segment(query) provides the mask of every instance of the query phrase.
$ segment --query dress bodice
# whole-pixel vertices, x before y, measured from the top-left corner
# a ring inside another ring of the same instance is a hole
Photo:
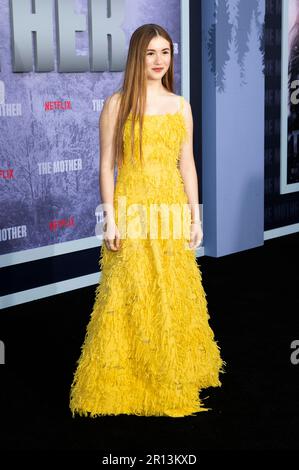
[[[160,164],[165,170],[173,168],[173,165],[177,165],[180,153],[180,148],[184,139],[187,134],[185,119],[183,113],[184,99],[181,95],[179,109],[176,113],[154,114],[144,114],[142,142],[144,165],[143,169],[147,170],[152,165]],[[132,117],[130,113],[125,124],[123,142],[124,140],[124,166],[130,164],[131,146],[131,135]],[[139,124],[138,120],[135,124],[134,149],[135,158],[134,162],[140,163],[139,155]]]
[[[183,182],[178,166],[181,151],[181,147],[188,134],[183,111],[184,99],[181,95],[179,110],[174,113],[159,114],[153,115],[148,114],[144,115],[142,140],[143,164],[140,160],[139,145],[139,121],[135,121],[134,150],[134,158],[133,163],[131,157],[131,131],[132,119],[130,113],[125,124],[123,140],[124,146],[124,159],[123,164],[118,170],[117,182],[116,186],[115,197],[121,194],[134,198],[135,202],[140,202],[147,198],[153,201],[164,197],[165,200],[176,199],[179,193],[182,198]]]

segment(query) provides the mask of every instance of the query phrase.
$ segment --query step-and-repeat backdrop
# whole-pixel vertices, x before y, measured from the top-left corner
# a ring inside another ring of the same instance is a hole
[[[181,95],[181,58],[180,0],[167,0],[167,9],[161,0],[58,0],[0,0],[0,187],[1,209],[0,236],[0,255],[18,253],[18,263],[23,252],[28,262],[28,250],[32,250],[32,257],[36,248],[49,246],[49,250],[41,250],[41,257],[52,256],[58,243],[61,248],[65,242],[70,252],[90,246],[91,239],[100,243],[95,234],[96,209],[100,202],[99,183],[99,118],[104,100],[121,86],[130,37],[135,29],[145,23],[157,23],[167,29],[173,39],[175,54],[175,92]],[[14,256],[9,263],[6,256],[6,264],[14,264]]]

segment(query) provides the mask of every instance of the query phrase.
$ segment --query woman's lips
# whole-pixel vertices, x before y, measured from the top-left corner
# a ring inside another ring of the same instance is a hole
[[[154,71],[159,72],[163,70],[163,67],[159,68],[153,68]]]

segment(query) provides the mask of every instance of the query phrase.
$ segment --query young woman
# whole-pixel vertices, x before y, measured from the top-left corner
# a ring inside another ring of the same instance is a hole
[[[220,358],[220,351],[208,322],[209,316],[204,292],[194,250],[202,241],[202,234],[198,200],[197,177],[193,154],[193,123],[190,103],[173,92],[173,43],[168,33],[157,24],[145,24],[137,29],[131,37],[122,89],[106,100],[100,118],[100,186],[105,218],[105,229],[100,262],[102,277],[96,291],[94,306],[71,389],[70,406],[72,413],[92,417],[103,415],[132,414],[136,415],[181,417],[208,410],[198,396],[201,388],[222,386],[218,374],[224,371],[225,362]],[[116,185],[114,181],[115,164],[118,171]]]

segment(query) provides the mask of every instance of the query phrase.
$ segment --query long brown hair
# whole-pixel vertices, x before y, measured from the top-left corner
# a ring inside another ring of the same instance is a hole
[[[166,73],[162,78],[162,83],[167,90],[173,92],[174,77],[173,50],[173,43],[169,33],[158,24],[145,24],[137,28],[133,33],[130,40],[123,82],[122,86],[119,91],[120,95],[120,102],[113,136],[115,155],[115,162],[118,167],[122,165],[123,161],[123,135],[125,123],[131,111],[131,157],[133,161],[134,149],[134,133],[136,120],[140,122],[139,129],[139,148],[140,158],[142,161],[142,138],[143,118],[145,110],[146,90],[146,86],[145,63],[147,46],[154,37],[160,36],[169,41],[171,57],[170,65]]]

